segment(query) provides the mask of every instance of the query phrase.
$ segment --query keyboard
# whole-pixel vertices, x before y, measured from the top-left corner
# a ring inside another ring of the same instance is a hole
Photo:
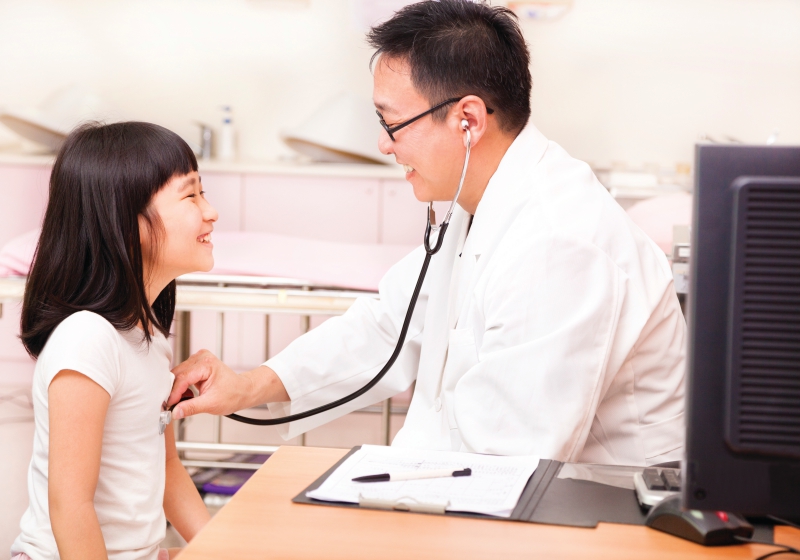
[[[681,491],[681,469],[649,467],[644,469],[641,473],[634,473],[634,484],[638,501],[643,509],[648,509],[655,505],[665,498],[677,494]]]

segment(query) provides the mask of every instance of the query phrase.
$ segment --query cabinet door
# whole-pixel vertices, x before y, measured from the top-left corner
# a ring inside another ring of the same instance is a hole
[[[344,242],[379,243],[379,197],[380,181],[376,179],[312,177],[269,176],[248,175],[244,176],[243,229],[247,231],[261,231],[305,238]]]
[[[382,200],[382,243],[392,244],[417,245],[422,244],[427,220],[427,204],[416,199],[411,184],[404,180],[382,180],[383,193]],[[434,208],[438,219],[442,220],[450,204],[449,202],[434,202]]]
[[[242,175],[238,174],[224,173],[202,172],[201,177],[203,188],[206,192],[206,198],[215,208],[220,216],[215,226],[216,231],[241,231],[242,215]]]
[[[50,172],[50,166],[26,166],[0,165],[0,191],[3,197],[3,204],[0,204],[0,247],[13,238],[26,232],[40,227],[48,197],[48,184]]]

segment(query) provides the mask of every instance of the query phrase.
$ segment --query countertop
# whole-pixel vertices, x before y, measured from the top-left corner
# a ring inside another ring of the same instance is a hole
[[[306,176],[349,177],[385,179],[393,179],[402,180],[405,176],[403,168],[398,165],[360,164],[340,164],[285,161],[241,161],[225,162],[217,160],[198,160],[200,172],[244,174],[293,175]],[[43,167],[52,165],[55,156],[51,154],[0,152],[0,165],[33,166]]]

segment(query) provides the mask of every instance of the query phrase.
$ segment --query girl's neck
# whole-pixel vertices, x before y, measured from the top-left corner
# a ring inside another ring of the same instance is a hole
[[[145,280],[145,290],[148,303],[152,308],[155,301],[161,293],[176,276],[155,273],[151,275],[148,270],[145,270],[144,276]]]

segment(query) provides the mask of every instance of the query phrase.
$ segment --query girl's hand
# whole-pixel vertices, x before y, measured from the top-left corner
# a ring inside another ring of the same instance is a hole
[[[50,428],[49,439],[48,490],[50,520],[60,556],[63,560],[78,559],[82,560],[107,559],[105,544],[93,502],[99,474],[102,442],[105,419],[111,397],[101,386],[79,372],[70,370],[62,370],[55,377],[48,387],[49,424]]]

